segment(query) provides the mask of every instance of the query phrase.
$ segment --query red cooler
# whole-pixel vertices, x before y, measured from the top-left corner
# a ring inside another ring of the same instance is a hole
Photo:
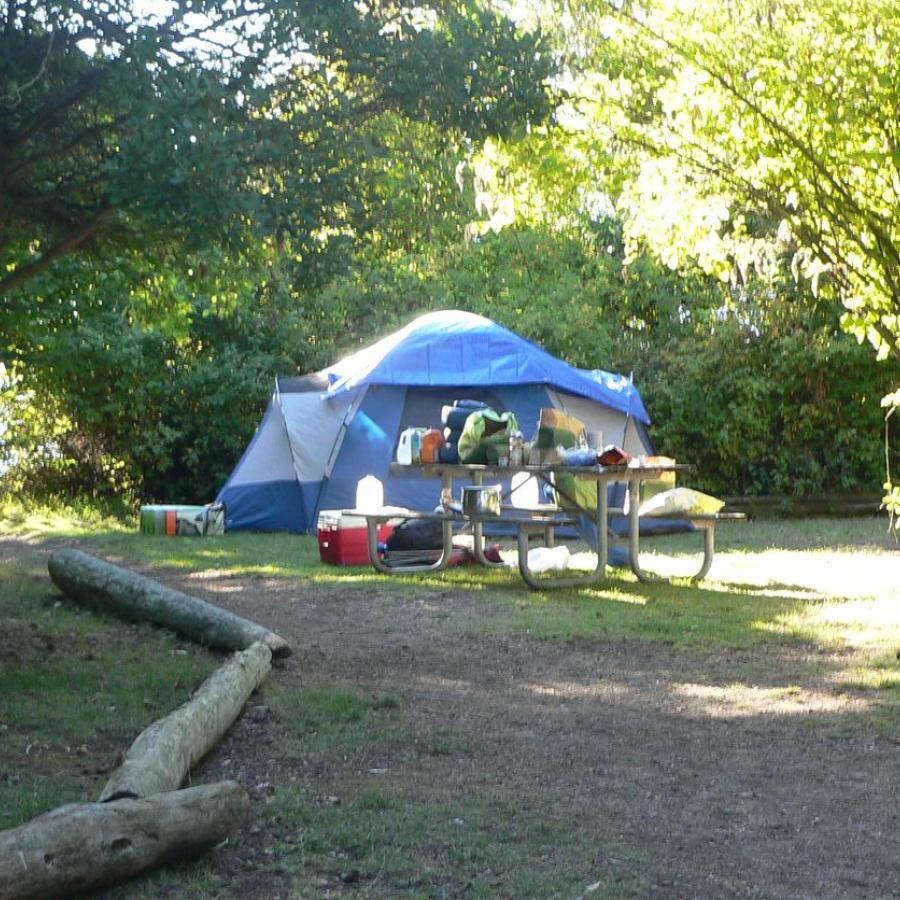
[[[319,514],[317,525],[318,541],[321,561],[329,564],[346,566],[370,564],[367,541],[367,530],[365,517],[342,514],[341,510],[322,510]],[[394,526],[386,522],[378,527],[378,542],[386,541]]]

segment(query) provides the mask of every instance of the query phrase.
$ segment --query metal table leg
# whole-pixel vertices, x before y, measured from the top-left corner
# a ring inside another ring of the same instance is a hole
[[[448,566],[452,553],[452,520],[448,518],[442,521],[442,548],[440,556],[434,563],[402,566],[387,566],[378,554],[378,542],[377,535],[378,525],[390,519],[392,515],[382,516],[367,516],[367,537],[370,561],[375,569],[385,574],[407,574],[443,570]]]
[[[541,590],[552,588],[582,587],[595,585],[605,579],[608,554],[608,500],[605,482],[597,480],[597,500],[595,514],[595,522],[598,534],[598,549],[597,562],[594,570],[581,576],[564,578],[538,578],[530,569],[528,563],[528,529],[535,526],[526,523],[519,523],[517,544],[519,572],[526,585],[533,590]]]
[[[505,568],[507,564],[502,561],[496,562],[487,559],[484,553],[484,546],[483,523],[479,518],[472,521],[473,531],[473,553],[477,562],[481,565],[490,568]],[[472,475],[472,481],[474,486],[480,486],[482,483],[482,472],[474,472]]]
[[[629,513],[628,517],[629,531],[629,561],[632,570],[641,581],[648,582],[668,581],[668,578],[651,573],[642,568],[639,559],[640,530],[638,510],[640,498],[640,481],[634,480],[628,482],[629,502]],[[695,574],[686,577],[695,581],[703,579],[708,572],[713,560],[715,551],[715,518],[696,518],[685,514],[686,519],[692,523],[696,529],[703,532],[703,557],[700,568]],[[678,516],[674,513],[673,518]]]
[[[695,581],[702,580],[707,574],[712,563],[715,551],[715,519],[708,521],[694,522],[695,527],[704,532],[704,554],[701,566],[697,573],[689,577]]]
[[[641,480],[636,478],[628,480],[627,487],[629,509],[628,518],[628,553],[630,567],[639,580],[646,582],[654,582],[667,580],[657,575],[648,572],[642,568],[639,560],[640,544],[640,525],[639,520],[640,492]]]

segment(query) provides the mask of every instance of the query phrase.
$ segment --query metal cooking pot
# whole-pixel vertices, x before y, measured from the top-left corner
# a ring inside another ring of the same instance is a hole
[[[501,485],[486,485],[484,486],[467,486],[462,488],[462,510],[465,515],[501,516]]]

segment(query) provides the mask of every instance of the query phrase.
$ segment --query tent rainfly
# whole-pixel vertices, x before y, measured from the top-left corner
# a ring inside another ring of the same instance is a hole
[[[645,427],[650,420],[631,379],[599,370],[581,371],[488,319],[468,312],[450,310],[425,314],[393,334],[315,374],[276,380],[275,390],[256,433],[217,498],[226,505],[226,528],[304,533],[315,530],[320,509],[353,508],[358,481],[370,474],[382,480],[386,504],[432,510],[440,500],[440,480],[395,477],[389,471],[400,433],[407,427],[440,425],[442,406],[462,398],[480,399],[496,409],[514,411],[526,438],[535,433],[541,407],[562,408],[633,455],[653,453]]]

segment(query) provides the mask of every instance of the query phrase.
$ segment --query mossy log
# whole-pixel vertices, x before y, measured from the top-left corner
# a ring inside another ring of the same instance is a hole
[[[67,804],[18,827],[0,833],[0,900],[47,900],[107,886],[143,871],[177,860],[193,857],[223,841],[249,813],[249,799],[245,790],[233,780],[156,795],[145,799],[125,799],[110,803]]]
[[[123,763],[111,776],[100,797],[101,802],[127,798],[148,797],[158,793],[176,790],[196,763],[221,740],[240,713],[251,694],[263,681],[271,669],[271,650],[259,641],[245,651],[237,653],[204,682],[189,701],[167,716],[153,723],[138,736],[128,751]]]
[[[246,649],[257,640],[267,644],[275,658],[288,657],[292,651],[284,639],[262,626],[216,606],[167,587],[153,580],[97,559],[76,549],[64,549],[51,555],[47,566],[52,580],[69,598],[89,607],[135,621],[146,621],[165,626],[206,646],[229,651]]]

